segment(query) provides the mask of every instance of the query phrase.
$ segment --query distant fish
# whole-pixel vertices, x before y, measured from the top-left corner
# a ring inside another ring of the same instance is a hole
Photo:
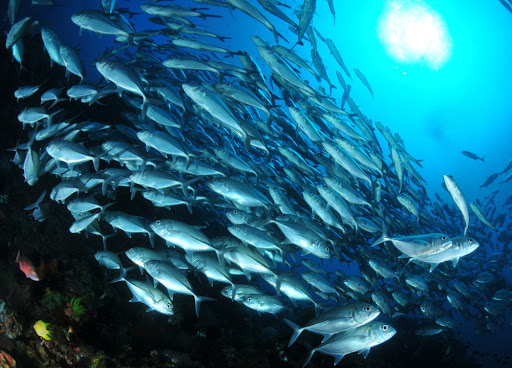
[[[40,281],[39,276],[36,271],[35,267],[31,261],[25,257],[20,254],[19,250],[16,258],[15,263],[19,263],[20,270],[26,275],[26,277],[34,281]]]
[[[364,75],[359,69],[355,68],[354,71],[357,76],[366,87],[372,96],[373,98],[373,92],[370,85],[368,81]],[[465,151],[461,152],[466,155]],[[469,153],[468,151],[467,153]]]
[[[485,225],[489,227],[495,231],[497,231],[497,230],[487,218],[480,207],[474,202],[470,202],[470,207],[473,212],[481,222]]]
[[[469,211],[467,202],[463,193],[458,185],[454,179],[452,175],[443,175],[444,182],[448,191],[452,197],[455,203],[461,212],[462,213],[465,225],[463,234],[465,237],[469,224]]]
[[[495,173],[493,174],[487,178],[485,182],[479,187],[481,188],[485,188],[492,184],[498,177],[501,174],[497,173]]]
[[[479,157],[475,154],[471,152],[467,151],[461,151],[461,153],[465,156],[474,160],[480,160],[484,162],[485,162],[485,156],[481,157]]]
[[[503,171],[500,174],[500,175],[505,173],[509,171],[512,167],[512,160],[510,160]]]
[[[303,37],[311,24],[316,8],[316,0],[305,0],[302,6],[299,19],[299,24],[297,29],[298,39],[294,46],[301,43]]]
[[[501,4],[511,13],[512,13],[512,7],[510,3],[509,3],[505,0],[500,0]]]
[[[329,8],[330,8],[330,11],[333,17],[334,22],[335,24],[335,15],[334,0],[327,0]]]
[[[22,1],[20,0],[10,0],[8,6],[7,14],[9,19],[11,23],[11,25],[14,25],[16,18],[17,15],[22,5]]]

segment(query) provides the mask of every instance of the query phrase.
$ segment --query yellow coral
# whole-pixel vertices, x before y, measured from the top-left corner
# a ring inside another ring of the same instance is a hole
[[[51,340],[52,336],[52,331],[48,329],[48,327],[49,323],[45,323],[44,321],[40,320],[34,324],[34,328],[37,334],[41,337],[46,340]]]

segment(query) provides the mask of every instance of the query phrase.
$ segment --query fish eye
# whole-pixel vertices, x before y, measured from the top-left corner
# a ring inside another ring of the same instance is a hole
[[[171,304],[169,303],[167,303],[166,306],[168,309],[171,309]]]
[[[328,187],[327,184],[323,184],[323,187],[326,188]]]
[[[444,236],[440,239],[442,240],[446,240],[447,238],[448,237]]]
[[[365,311],[369,312],[371,310],[370,306],[365,306],[364,310],[365,308]]]
[[[325,248],[326,251],[329,251],[329,247],[327,245]]]
[[[214,177],[213,182],[217,182],[217,179],[215,178]]]
[[[469,238],[468,240],[471,244],[473,241],[473,239]]]
[[[156,222],[157,225],[160,225],[161,223],[160,219],[159,221],[158,219]]]
[[[235,215],[236,214],[239,212],[236,210],[233,211]]]
[[[220,237],[216,237],[215,239],[216,241],[220,241]]]
[[[250,297],[247,299],[250,303],[252,301],[252,297]]]
[[[386,325],[382,325],[382,327],[381,327],[383,331],[387,331],[388,330],[388,326]]]

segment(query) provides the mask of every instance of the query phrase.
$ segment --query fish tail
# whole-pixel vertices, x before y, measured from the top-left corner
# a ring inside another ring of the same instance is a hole
[[[279,44],[279,38],[282,38],[285,42],[289,43],[289,41],[282,35],[278,32],[276,31],[274,31],[274,36],[277,44],[278,42]]]
[[[305,361],[302,366],[302,368],[303,368],[308,364],[316,350],[316,348],[314,349],[312,349],[309,353]]]
[[[117,278],[109,282],[112,283],[116,283],[121,281],[125,281],[126,279],[126,274],[127,272],[125,268],[120,268],[120,276]]]
[[[115,234],[111,234],[105,235],[101,234],[103,246],[105,251],[107,250],[107,239],[111,238],[111,237],[115,236]]]
[[[193,214],[193,210],[191,201],[187,201],[186,204],[186,206],[188,210],[191,215]]]
[[[284,322],[293,329],[293,333],[288,344],[288,347],[290,347],[296,340],[304,329],[305,328],[301,328],[300,326],[285,318],[283,318]]]
[[[215,299],[213,298],[201,296],[198,296],[194,295],[195,301],[195,305],[196,315],[199,319],[200,304],[201,302],[208,301],[215,301]]]
[[[371,247],[374,247],[385,242],[390,240],[390,239],[384,232],[381,237],[376,240],[372,245]]]

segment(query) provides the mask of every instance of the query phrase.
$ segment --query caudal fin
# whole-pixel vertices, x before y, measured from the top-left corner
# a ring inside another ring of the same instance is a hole
[[[285,318],[283,318],[284,322],[293,329],[293,333],[290,339],[288,346],[289,347],[294,343],[304,329],[299,326],[291,321]]]
[[[208,301],[215,301],[215,299],[214,298],[198,296],[194,295],[195,301],[195,305],[196,315],[199,319],[200,304],[201,302]]]
[[[387,241],[391,240],[390,238],[385,235],[385,233],[383,233],[383,235],[374,242],[371,247],[374,247]]]
[[[317,349],[312,349],[309,353],[305,361],[302,366],[302,368],[303,368],[308,364],[316,350]]]
[[[117,278],[109,282],[112,283],[116,283],[121,281],[125,281],[126,279],[127,269],[123,268],[120,268],[120,276]]]

